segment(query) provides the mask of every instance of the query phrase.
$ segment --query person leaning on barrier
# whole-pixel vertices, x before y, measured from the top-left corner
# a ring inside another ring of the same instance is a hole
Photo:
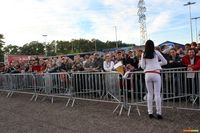
[[[110,54],[106,54],[105,57],[105,61],[103,63],[103,68],[106,72],[110,72],[113,71],[114,65],[114,63],[111,59],[111,55]]]
[[[177,53],[175,48],[172,48],[169,52],[169,56],[167,60],[168,64],[164,66],[166,67],[164,68],[171,68],[184,67],[184,65],[182,63],[182,59]]]
[[[198,48],[197,51],[196,56],[199,57],[200,57],[200,48]]]
[[[191,49],[188,49],[187,55],[184,56],[182,60],[183,64],[188,68],[186,69],[191,72],[187,72],[187,86],[185,90],[186,95],[187,94],[191,94],[193,95],[197,94],[198,96],[199,86],[199,80],[197,80],[199,76],[199,73],[193,72],[192,73],[191,71],[195,71],[200,70],[200,57],[196,55],[195,50],[194,48],[189,48]],[[188,99],[192,102],[194,101],[193,96]]]
[[[130,65],[136,69],[138,68],[139,59],[133,56],[133,55],[132,51],[129,51],[124,60],[124,64],[125,66]]]
[[[200,68],[200,57],[196,56],[195,49],[193,48],[189,48],[187,52],[187,56],[186,54],[182,59],[183,66],[184,64],[187,68],[187,70],[191,71],[195,70],[199,70]]]
[[[135,59],[138,60],[138,64],[137,67],[138,65],[137,70],[140,71],[142,70],[141,65],[141,55],[143,54],[143,50],[141,49],[137,49],[136,54],[136,55]]]
[[[164,54],[169,54],[169,51],[174,47],[170,45],[171,46],[166,45],[162,45],[164,46],[161,46],[161,52]]]
[[[20,65],[16,65],[15,67],[14,65],[14,70],[13,70],[9,73],[21,73],[20,69]]]
[[[161,99],[160,95],[161,87],[161,81],[160,70],[162,69],[161,66],[167,64],[167,61],[162,55],[159,51],[155,50],[154,46],[154,42],[151,40],[147,40],[147,41],[145,44],[145,50],[143,55],[142,53],[141,62],[141,66],[144,70],[145,76],[145,82],[148,94],[147,95],[147,102],[149,118],[153,118],[154,117],[153,112],[153,95],[155,96],[156,108],[156,117],[157,119],[161,119],[163,118],[161,113]]]
[[[123,75],[125,71],[124,63],[125,61],[122,51],[117,51],[116,56],[115,54],[114,66],[114,70]]]
[[[183,51],[185,55],[187,55],[188,49],[192,48],[191,47],[191,44],[190,43],[186,43],[184,47],[184,51]]]
[[[196,42],[192,42],[191,44],[191,48],[192,48],[196,49],[197,45],[197,43]]]
[[[176,52],[179,56],[180,57],[182,58],[184,55],[185,57],[185,55],[184,51],[182,47],[177,47],[176,50]]]
[[[96,70],[94,63],[94,56],[93,55],[89,55],[91,56],[87,59],[86,60],[86,61],[83,66],[84,70],[84,71],[91,72],[97,71]]]
[[[13,69],[9,64],[5,64],[3,73],[10,73]]]
[[[84,71],[83,64],[81,61],[80,56],[81,55],[78,55],[74,56],[74,61],[72,67],[72,71]]]
[[[103,69],[103,58],[97,53],[95,53],[94,56],[94,65],[97,71],[102,71]]]
[[[198,43],[196,47],[196,49],[200,49],[200,43]]]
[[[62,72],[70,72],[72,68],[72,63],[70,61],[69,57],[62,57],[61,65],[59,66],[59,70]]]

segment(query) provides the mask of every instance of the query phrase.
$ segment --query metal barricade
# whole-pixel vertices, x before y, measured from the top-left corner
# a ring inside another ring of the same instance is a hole
[[[131,109],[132,106],[135,106],[138,113],[140,116],[140,112],[138,106],[144,104],[144,102],[146,106],[146,102],[145,97],[147,92],[146,91],[145,83],[144,78],[144,73],[141,71],[137,71],[135,72],[131,72],[127,74],[126,73],[126,77],[123,77],[123,89],[122,89],[124,93],[122,94],[124,94],[123,98],[124,96],[123,102],[124,100],[124,105],[123,105],[128,111],[128,116],[129,116]]]
[[[29,73],[11,74],[0,74],[0,91],[9,91],[8,96],[12,96],[14,92],[20,93],[33,94],[31,100],[35,99],[35,102],[39,95],[46,96],[43,98],[50,97],[53,104],[53,98],[56,97],[68,98],[66,105],[67,107],[72,100],[71,106],[73,106],[76,99],[91,101],[105,102],[112,103],[118,103],[117,107],[112,111],[115,112],[120,106],[120,110],[119,114],[121,115],[122,111],[124,108],[128,110],[128,115],[130,115],[131,109],[134,106],[140,116],[139,106],[146,106],[147,98],[147,92],[145,84],[145,76],[143,71],[136,71],[134,72],[126,73],[123,77],[120,73],[112,72],[77,72],[69,73],[55,73],[33,74]],[[161,89],[162,107],[167,108],[172,108],[192,110],[200,110],[200,71],[188,71],[184,68],[173,68],[171,69],[163,69],[161,72],[161,81],[162,79]]]
[[[22,73],[18,74],[6,74],[4,75],[7,80],[8,84],[8,90],[9,92],[7,96],[8,97],[13,95],[13,93],[20,93],[33,94],[34,96],[35,92],[35,80],[33,74],[29,73]]]
[[[51,102],[53,103],[54,96],[55,97],[62,97],[67,98],[71,97],[71,88],[72,90],[71,81],[71,76],[67,73],[45,73],[43,74],[37,74],[33,76],[35,76],[36,86],[36,92],[35,101],[36,101],[39,95],[50,97],[51,97]],[[44,100],[46,97],[43,98],[43,99]]]
[[[7,74],[0,74],[0,91],[9,91],[10,85],[9,79],[9,75]]]
[[[119,73],[113,72],[107,73],[109,72],[75,72],[77,73],[72,73],[72,80],[73,92],[73,96],[74,100],[77,99],[93,101],[107,102],[116,103],[121,103],[121,95],[120,82],[122,82],[121,77],[122,77]]]
[[[179,73],[181,72],[185,72],[186,70],[185,66],[180,68],[175,68],[163,69],[161,73],[161,86],[162,98],[164,102],[163,101],[163,106],[168,107],[174,107],[175,99],[182,94],[183,91],[182,90],[186,84],[184,82],[186,78],[185,73]],[[174,102],[171,102],[172,101]]]
[[[171,69],[165,69],[161,71],[161,78],[162,82],[161,89],[162,107],[167,108],[187,109],[188,110],[200,110],[200,94],[199,90],[200,80],[199,76],[200,74],[198,71],[194,71],[190,72],[189,71],[185,71],[185,68],[175,68]],[[139,106],[146,106],[147,95],[146,94],[147,92],[145,84],[144,76],[145,76],[143,72],[141,71],[137,71],[135,72],[129,73],[127,77],[123,77],[123,98],[124,106],[128,108],[128,115],[130,114],[131,108],[132,106],[136,106],[136,111],[137,109],[139,116],[140,114],[138,107]]]
[[[199,75],[200,75],[199,71],[179,71],[173,72],[167,71],[169,72],[162,72],[162,77],[166,75],[167,77],[168,75],[168,79],[164,78],[162,78],[162,92],[163,106],[166,107],[171,107],[179,109],[194,110],[200,110],[200,104],[199,106],[200,100],[200,82]]]

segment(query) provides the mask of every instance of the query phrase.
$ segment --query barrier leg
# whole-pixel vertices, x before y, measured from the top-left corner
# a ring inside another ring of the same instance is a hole
[[[129,105],[128,114],[127,114],[129,117],[131,109],[131,105]]]
[[[36,94],[34,101],[36,101],[38,97],[38,94]]]
[[[136,109],[138,113],[139,116],[141,116],[140,111],[137,105],[136,104]]]
[[[196,101],[198,98],[196,95],[195,97],[192,104],[194,105],[196,102]]]
[[[53,105],[54,98],[52,95],[51,102]]]
[[[14,92],[11,92],[9,96],[9,97],[13,97],[12,96]]]
[[[69,98],[65,106],[67,107],[71,99]]]
[[[122,103],[121,108],[119,114],[120,117],[122,112],[123,111],[123,107],[124,107]]]
[[[30,100],[30,101],[34,100],[32,99],[37,95],[35,94],[34,93]]]
[[[115,109],[114,109],[113,113],[115,113],[115,112],[118,108],[120,105],[119,103]]]
[[[75,99],[73,99],[71,107],[73,107],[75,102]]]
[[[6,97],[8,98],[10,96],[11,92],[8,92],[7,96]]]

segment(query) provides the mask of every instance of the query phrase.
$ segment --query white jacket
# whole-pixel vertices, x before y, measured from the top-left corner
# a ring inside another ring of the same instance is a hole
[[[149,59],[143,58],[143,54],[142,53],[141,62],[141,68],[144,69],[144,72],[149,71],[159,70],[163,69],[161,67],[162,65],[166,65],[167,63],[167,61],[162,55],[159,51],[155,50],[155,54],[153,59]]]

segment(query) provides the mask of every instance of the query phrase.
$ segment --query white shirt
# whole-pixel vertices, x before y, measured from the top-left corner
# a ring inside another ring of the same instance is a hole
[[[114,62],[112,61],[109,62],[105,61],[103,63],[103,67],[105,71],[109,72],[112,71],[112,70],[114,66]]]
[[[190,61],[191,65],[194,65],[194,58],[190,58]]]
[[[149,59],[143,58],[143,54],[142,53],[141,62],[141,68],[144,69],[144,72],[149,71],[159,70],[163,69],[161,67],[162,65],[166,65],[167,63],[167,61],[162,55],[159,51],[155,50],[155,54],[153,59]]]

